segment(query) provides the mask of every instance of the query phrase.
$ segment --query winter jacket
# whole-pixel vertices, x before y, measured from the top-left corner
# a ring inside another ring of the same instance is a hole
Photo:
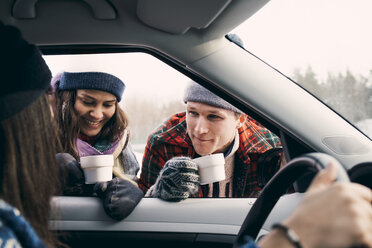
[[[266,164],[264,170],[259,167],[265,159],[260,158],[269,152],[282,147],[279,138],[274,134],[251,118],[247,116],[243,124],[238,130],[239,134],[239,147],[235,154],[233,189],[233,197],[257,197],[264,184],[260,180],[259,171],[264,174],[273,174],[279,169],[281,154],[268,165]],[[144,154],[141,175],[139,181],[140,188],[145,192],[155,183],[160,171],[168,160],[174,157],[183,156],[194,158],[199,156],[194,149],[190,138],[187,133],[186,120],[186,113],[175,114],[150,135],[148,139]],[[196,197],[205,197],[201,189]]]
[[[19,210],[11,206],[2,200],[0,198],[0,248],[11,247],[28,247],[32,248],[35,247],[42,248],[47,247],[40,239],[33,228],[31,226],[24,218],[20,213]]]
[[[128,138],[127,131],[125,131],[122,139],[112,144],[110,144],[110,148],[102,152],[101,152],[86,142],[78,138],[77,141],[77,149],[80,157],[96,155],[113,154],[114,158],[114,162],[113,171],[114,176],[124,179],[130,179],[134,184],[137,180],[136,176],[139,170],[139,165],[136,157],[131,147],[128,143]]]

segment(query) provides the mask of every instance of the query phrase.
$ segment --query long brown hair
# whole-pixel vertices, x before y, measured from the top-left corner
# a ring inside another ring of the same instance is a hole
[[[58,127],[62,145],[63,151],[69,153],[73,156],[78,160],[79,160],[78,152],[76,146],[76,141],[80,132],[78,117],[74,109],[74,105],[76,100],[76,90],[68,91],[63,91],[58,89],[59,83],[58,81],[56,84],[56,90],[54,95],[55,109],[55,117]],[[116,110],[114,114],[111,119],[107,122],[98,135],[96,139],[101,139],[106,140],[110,142],[114,142],[118,140],[123,136],[124,132],[128,125],[128,120],[127,116],[124,111],[120,107],[117,101],[115,104]]]
[[[55,245],[57,240],[48,229],[48,222],[51,212],[50,201],[53,195],[59,194],[60,186],[58,176],[59,171],[55,159],[55,155],[58,150],[59,143],[55,125],[52,118],[49,103],[45,94],[24,110],[8,119],[1,122],[0,131],[0,194],[4,200],[19,209],[46,245],[50,247]]]

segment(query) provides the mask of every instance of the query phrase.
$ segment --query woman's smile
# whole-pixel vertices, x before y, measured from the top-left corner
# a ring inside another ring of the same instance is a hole
[[[94,129],[99,128],[102,124],[103,120],[98,121],[94,121],[86,119],[87,118],[82,117],[82,119],[88,128]]]
[[[102,91],[94,90],[77,90],[77,96],[74,108],[80,120],[80,131],[87,136],[92,137],[98,135],[106,123],[111,119],[114,114],[116,110],[116,97],[110,93]]]

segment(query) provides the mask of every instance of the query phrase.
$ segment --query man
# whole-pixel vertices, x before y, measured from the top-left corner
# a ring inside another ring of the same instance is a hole
[[[140,188],[150,197],[157,197],[165,200],[178,201],[192,196],[197,197],[257,197],[268,178],[280,168],[281,146],[279,138],[274,134],[224,100],[198,84],[191,82],[185,90],[184,101],[187,105],[186,112],[174,115],[149,136],[145,150],[139,184]],[[201,186],[197,164],[191,159],[215,153],[223,153],[225,158],[225,180]]]

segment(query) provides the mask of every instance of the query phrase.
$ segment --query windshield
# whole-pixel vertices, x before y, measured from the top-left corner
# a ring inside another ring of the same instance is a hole
[[[372,138],[372,51],[371,47],[372,41],[372,34],[369,30],[372,22],[372,2],[368,0],[282,0],[280,1],[271,1],[244,23],[231,32],[242,38],[245,48],[291,78],[313,94],[357,127],[368,136]]]

